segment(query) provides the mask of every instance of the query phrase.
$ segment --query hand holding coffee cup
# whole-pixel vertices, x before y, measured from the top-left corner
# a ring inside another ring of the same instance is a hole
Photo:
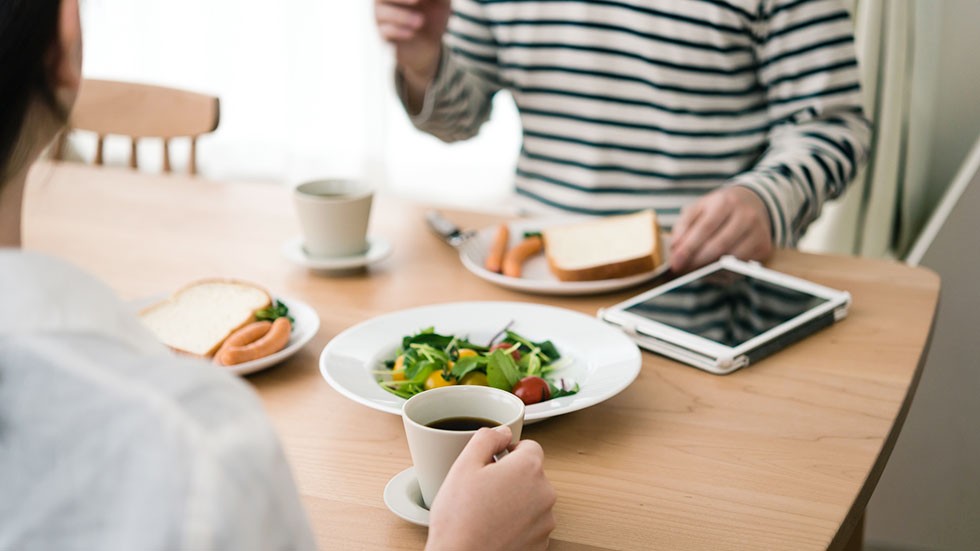
[[[355,180],[335,179],[324,179],[302,183],[295,188],[293,196],[304,240],[303,248],[308,256],[320,258],[340,258],[364,254],[368,248],[367,232],[374,191],[366,184]]]
[[[506,457],[494,462],[493,457],[510,445],[511,435],[507,427],[501,426],[493,429],[482,429],[475,434],[457,459],[446,478],[430,513],[428,551],[443,549],[477,549],[488,551],[517,549],[526,550],[547,549],[550,535],[555,527],[555,520],[552,510],[557,497],[543,470],[544,451],[535,441],[521,440]]]
[[[454,462],[479,428],[503,425],[509,427],[511,434],[511,444],[517,444],[522,430],[524,417],[524,403],[513,394],[490,387],[472,386],[453,386],[428,390],[412,397],[403,405],[403,419],[408,443],[424,504],[428,508],[432,505],[441,486]]]
[[[404,406],[403,418],[416,472],[426,506],[431,506],[427,549],[483,549],[489,551],[508,549],[545,549],[556,523],[552,511],[557,496],[543,471],[543,450],[536,442],[519,439],[523,423],[524,403],[512,394],[494,388],[474,386],[455,386],[433,389],[413,396]]]

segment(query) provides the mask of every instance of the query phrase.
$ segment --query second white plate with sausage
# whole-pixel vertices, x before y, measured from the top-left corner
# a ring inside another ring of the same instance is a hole
[[[480,230],[460,248],[460,258],[465,268],[475,275],[494,284],[513,290],[535,294],[554,295],[586,295],[612,292],[632,287],[655,278],[669,269],[669,249],[667,240],[661,235],[661,248],[664,258],[660,266],[651,271],[627,277],[592,281],[561,281],[551,273],[544,254],[536,255],[525,262],[521,278],[507,276],[487,270],[483,265],[497,230],[496,226]],[[567,223],[578,219],[560,218],[558,219],[537,219],[517,220],[509,222],[510,232],[509,248],[523,240],[525,232],[540,232],[543,228],[559,224]]]
[[[222,369],[242,376],[266,369],[284,361],[296,353],[312,339],[318,331],[320,326],[319,314],[308,304],[297,299],[278,297],[273,300],[279,299],[287,308],[294,321],[293,329],[286,347],[279,351],[258,359],[231,366],[218,366]],[[132,302],[133,311],[137,312],[167,297],[162,294]]]

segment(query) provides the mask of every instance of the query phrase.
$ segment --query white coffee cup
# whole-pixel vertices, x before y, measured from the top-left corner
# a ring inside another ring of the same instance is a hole
[[[320,258],[338,258],[363,254],[368,250],[367,231],[373,196],[373,192],[369,186],[356,180],[336,179],[321,179],[302,183],[296,186],[293,196],[304,240],[304,248],[307,255]]]
[[[425,507],[430,507],[453,463],[477,430],[462,431],[431,428],[429,424],[449,418],[465,417],[486,419],[511,428],[513,445],[519,441],[523,425],[525,409],[522,401],[511,393],[490,387],[466,385],[443,387],[425,391],[415,395],[404,404],[402,415],[409,447]]]

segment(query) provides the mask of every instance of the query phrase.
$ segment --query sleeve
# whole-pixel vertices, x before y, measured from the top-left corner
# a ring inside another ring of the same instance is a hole
[[[184,549],[233,549],[241,551],[315,551],[316,546],[311,528],[288,463],[274,429],[255,393],[237,380],[209,386],[184,396],[183,405],[196,430],[190,431],[191,476],[188,487]]]
[[[177,358],[157,345],[150,354],[137,350],[136,341],[118,341],[100,334],[52,333],[0,336],[0,434],[3,438],[0,453],[0,549],[156,549],[262,551],[315,551],[314,537],[279,440],[254,391],[234,376],[196,360]],[[26,499],[3,499],[17,492]]]
[[[769,126],[768,147],[751,169],[732,178],[730,184],[748,187],[761,197],[770,212],[773,244],[782,247],[794,246],[810,224],[818,217],[825,201],[838,197],[852,180],[868,156],[873,128],[863,112],[850,16],[838,0],[763,0],[758,19],[752,23],[760,84],[765,90]]]
[[[477,0],[459,0],[453,2],[453,10],[444,40],[440,65],[435,78],[425,93],[422,108],[418,114],[409,114],[412,123],[419,129],[447,142],[464,140],[477,135],[482,124],[490,118],[493,97],[502,87],[498,77],[497,62],[497,45],[491,32],[492,22],[482,17],[482,11]],[[397,93],[407,110],[404,78],[396,71],[395,80]]]

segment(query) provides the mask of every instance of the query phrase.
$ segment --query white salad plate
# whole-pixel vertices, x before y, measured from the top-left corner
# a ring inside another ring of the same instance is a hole
[[[394,476],[386,485],[383,496],[386,506],[397,516],[411,523],[421,526],[429,526],[429,511],[424,507],[420,487],[413,466]]]
[[[475,275],[487,281],[508,289],[535,294],[552,295],[589,295],[617,291],[635,286],[655,278],[669,269],[669,250],[667,240],[661,235],[661,249],[663,256],[660,266],[651,271],[626,277],[591,281],[561,281],[551,273],[546,258],[542,253],[527,260],[523,267],[522,277],[518,278],[507,276],[487,270],[484,266],[484,261],[497,232],[497,226],[481,229],[460,248],[460,257],[465,268]],[[546,227],[580,221],[582,218],[558,218],[554,219],[537,219],[517,220],[509,222],[510,232],[510,247],[524,240],[524,232],[538,232]]]
[[[476,343],[487,343],[511,321],[510,329],[533,341],[551,340],[562,356],[561,365],[549,378],[572,380],[580,385],[579,393],[527,406],[524,422],[529,423],[590,407],[614,396],[630,385],[639,373],[641,365],[640,351],[634,342],[618,329],[585,314],[555,307],[519,302],[461,302],[432,305],[394,312],[358,324],[335,336],[324,349],[320,357],[320,373],[334,389],[354,401],[377,410],[400,415],[405,400],[382,389],[376,371],[384,370],[384,362],[394,358],[403,338],[430,327],[440,334],[463,336]]]
[[[382,238],[374,236],[368,236],[368,249],[363,254],[341,257],[320,257],[310,256],[305,249],[302,236],[296,236],[283,243],[281,250],[284,257],[295,264],[312,270],[327,271],[335,271],[357,269],[379,262],[391,255],[392,248],[389,242]]]
[[[320,322],[319,316],[311,306],[304,302],[294,299],[278,297],[273,299],[281,301],[289,309],[289,314],[294,320],[293,329],[287,346],[278,352],[259,359],[231,366],[220,366],[221,368],[238,375],[247,375],[271,367],[284,361],[296,353],[312,339],[319,330]],[[132,303],[136,312],[141,310],[165,299],[165,294]]]

